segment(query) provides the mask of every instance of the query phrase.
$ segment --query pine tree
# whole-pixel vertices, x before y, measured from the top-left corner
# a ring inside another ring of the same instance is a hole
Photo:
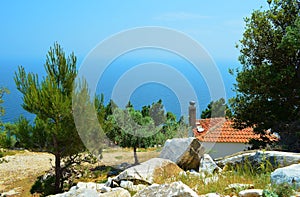
[[[44,67],[47,75],[40,80],[37,74],[30,73],[26,73],[24,67],[20,66],[15,75],[15,81],[17,88],[23,95],[23,102],[22,107],[29,112],[34,114],[47,125],[46,127],[49,138],[47,150],[55,155],[55,192],[57,193],[61,191],[63,185],[61,159],[70,156],[84,150],[84,147],[78,134],[74,122],[72,112],[72,94],[74,86],[74,80],[77,74],[76,67],[76,58],[73,53],[66,57],[61,46],[55,42],[54,47],[50,47]]]

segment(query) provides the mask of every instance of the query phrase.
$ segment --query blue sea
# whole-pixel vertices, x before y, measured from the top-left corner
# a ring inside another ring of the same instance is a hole
[[[206,77],[197,71],[191,62],[175,55],[169,54],[166,57],[155,51],[143,51],[142,55],[138,53],[137,57],[125,55],[121,56],[105,68],[105,72],[101,74],[97,80],[96,92],[99,94],[103,92],[106,105],[112,98],[120,107],[124,107],[129,99],[136,109],[141,109],[143,105],[148,105],[162,99],[166,111],[171,111],[178,117],[183,116],[187,117],[188,107],[189,100],[195,100],[197,109],[197,117],[200,117],[201,111],[205,109],[208,103],[213,100],[218,99],[215,93],[212,95],[210,91],[213,84],[208,84]],[[22,95],[16,88],[14,77],[19,65],[24,66],[27,72],[37,73],[41,79],[45,74],[44,66],[45,57],[31,59],[29,58],[21,58],[11,59],[13,58],[0,59],[0,85],[9,89],[10,94],[4,96],[4,101],[5,115],[1,117],[3,122],[15,122],[21,114],[31,120],[36,116],[29,113],[22,108]],[[220,94],[220,97],[230,98],[234,96],[233,87],[235,80],[234,76],[230,75],[228,71],[229,68],[236,68],[240,66],[237,60],[214,60],[224,84],[224,90],[225,94]],[[85,58],[79,58],[77,64],[79,69]]]

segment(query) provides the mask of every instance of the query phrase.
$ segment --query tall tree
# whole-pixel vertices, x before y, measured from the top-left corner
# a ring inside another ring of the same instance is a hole
[[[63,185],[62,169],[61,162],[62,158],[71,156],[85,149],[76,130],[72,113],[72,92],[74,87],[73,83],[77,73],[76,68],[76,58],[73,53],[67,57],[58,43],[54,43],[54,47],[51,47],[47,55],[46,62],[44,65],[47,75],[40,81],[37,74],[30,73],[26,73],[24,67],[20,66],[15,75],[15,80],[17,88],[23,95],[23,102],[22,107],[29,112],[37,115],[38,118],[47,124],[46,128],[49,135],[49,140],[47,150],[55,155],[55,192],[60,192]]]
[[[151,107],[149,109],[149,115],[154,121],[155,126],[159,126],[163,124],[166,120],[164,107],[162,103],[162,101],[160,98],[156,103],[152,103]]]
[[[265,10],[257,10],[252,13],[251,17],[245,19],[246,25],[242,40],[240,40],[240,55],[239,60],[243,66],[240,70],[237,70],[237,82],[235,89],[237,94],[232,103],[234,114],[235,126],[240,128],[247,127],[254,127],[255,131],[263,136],[265,131],[269,129],[273,132],[279,133],[281,138],[280,142],[283,149],[300,152],[300,11],[300,0],[268,0],[269,5],[269,9]]]
[[[219,117],[223,117],[230,118],[232,117],[232,113],[230,109],[226,103],[224,98],[220,98],[219,100],[213,101],[209,103],[206,109],[202,111],[201,116],[202,119],[208,118]]]

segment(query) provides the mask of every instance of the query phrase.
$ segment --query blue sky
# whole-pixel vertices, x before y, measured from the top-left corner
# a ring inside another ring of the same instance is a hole
[[[18,65],[23,65],[29,72],[43,73],[43,66],[47,52],[56,40],[62,46],[68,55],[72,50],[78,58],[78,66],[82,61],[97,44],[115,34],[134,28],[148,26],[157,26],[169,28],[183,33],[194,39],[203,46],[217,64],[223,77],[228,98],[233,95],[232,89],[235,77],[228,75],[228,69],[239,66],[237,59],[240,52],[235,47],[236,43],[242,38],[245,24],[243,18],[250,16],[252,11],[267,5],[265,0],[230,0],[226,1],[220,0],[215,1],[193,0],[182,1],[176,0],[139,0],[121,1],[111,0],[107,1],[57,0],[46,1],[34,0],[27,1],[3,0],[0,4],[0,86],[8,87],[11,93],[4,98],[7,115],[1,118],[5,121],[12,121],[21,114],[26,112],[19,106],[22,102],[20,93],[16,89],[13,78]],[[202,100],[198,102],[203,109],[210,100],[209,95],[203,95],[202,89],[197,88]],[[112,76],[117,74],[113,72],[108,77],[107,83],[103,82],[101,87],[111,87]],[[151,90],[149,95],[145,96],[143,91],[140,95],[154,99]],[[169,97],[165,95],[170,105],[174,105]],[[154,60],[158,60],[158,53],[151,53],[150,56],[156,54]],[[160,89],[163,95],[166,89]],[[187,76],[191,79],[193,73]],[[147,103],[140,103],[141,107]],[[105,94],[106,99],[111,98]]]
[[[49,48],[57,40],[67,52],[72,51],[80,58],[84,58],[88,53],[92,49],[101,41],[106,38],[121,31],[135,27],[148,26],[159,26],[166,27],[181,31],[192,37],[205,47],[214,59],[228,59],[232,60],[237,58],[239,52],[234,46],[242,36],[244,28],[243,18],[250,15],[252,11],[267,3],[263,0],[244,0],[214,1],[192,0],[187,1],[171,0],[160,1],[156,0],[146,1],[141,0],[123,1],[88,1],[70,0],[60,1],[56,0],[46,1],[20,1],[11,0],[0,2],[0,44],[0,59],[26,59],[39,58],[44,59],[45,55]]]

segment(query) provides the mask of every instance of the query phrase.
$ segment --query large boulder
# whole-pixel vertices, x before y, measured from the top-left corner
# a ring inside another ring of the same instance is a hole
[[[167,179],[167,178],[171,178],[173,176],[177,176],[182,170],[182,169],[178,167],[175,163],[169,160],[160,158],[153,158],[149,160],[140,164],[129,168],[124,171],[117,176],[118,177],[113,178],[113,182],[120,184],[122,180],[129,180],[135,183],[139,183],[148,184],[150,185],[160,178]]]
[[[159,157],[161,158],[168,159],[174,162],[180,167],[185,170],[190,170],[192,169],[197,170],[199,169],[200,161],[204,153],[204,148],[201,144],[196,138],[192,137],[188,138],[178,138],[170,139],[166,141],[162,150]]]
[[[295,164],[285,167],[276,169],[275,171],[271,173],[271,180],[272,184],[279,184],[286,183],[292,186],[293,184],[296,188],[300,188],[300,164]]]
[[[216,172],[221,172],[222,170],[221,168],[217,166],[217,165],[210,156],[211,155],[205,154],[204,154],[200,161],[199,172],[203,172],[205,173],[212,174]]]
[[[186,185],[180,181],[178,182],[174,182],[170,184],[161,184],[163,185],[154,184],[140,191],[133,196],[136,197],[158,197],[156,196],[165,197],[180,197],[178,196],[187,197],[198,197],[197,193],[195,192],[190,188]]]
[[[251,165],[255,167],[255,166],[259,166],[261,162],[267,163],[265,162],[267,161],[271,164],[272,164],[273,168],[288,166],[292,164],[295,164],[300,162],[300,153],[283,152],[279,151],[262,151],[258,150],[260,151],[255,151],[238,154],[231,156],[226,157],[217,161],[216,162],[218,166],[223,167],[226,165],[234,165],[243,163],[247,162]]]

